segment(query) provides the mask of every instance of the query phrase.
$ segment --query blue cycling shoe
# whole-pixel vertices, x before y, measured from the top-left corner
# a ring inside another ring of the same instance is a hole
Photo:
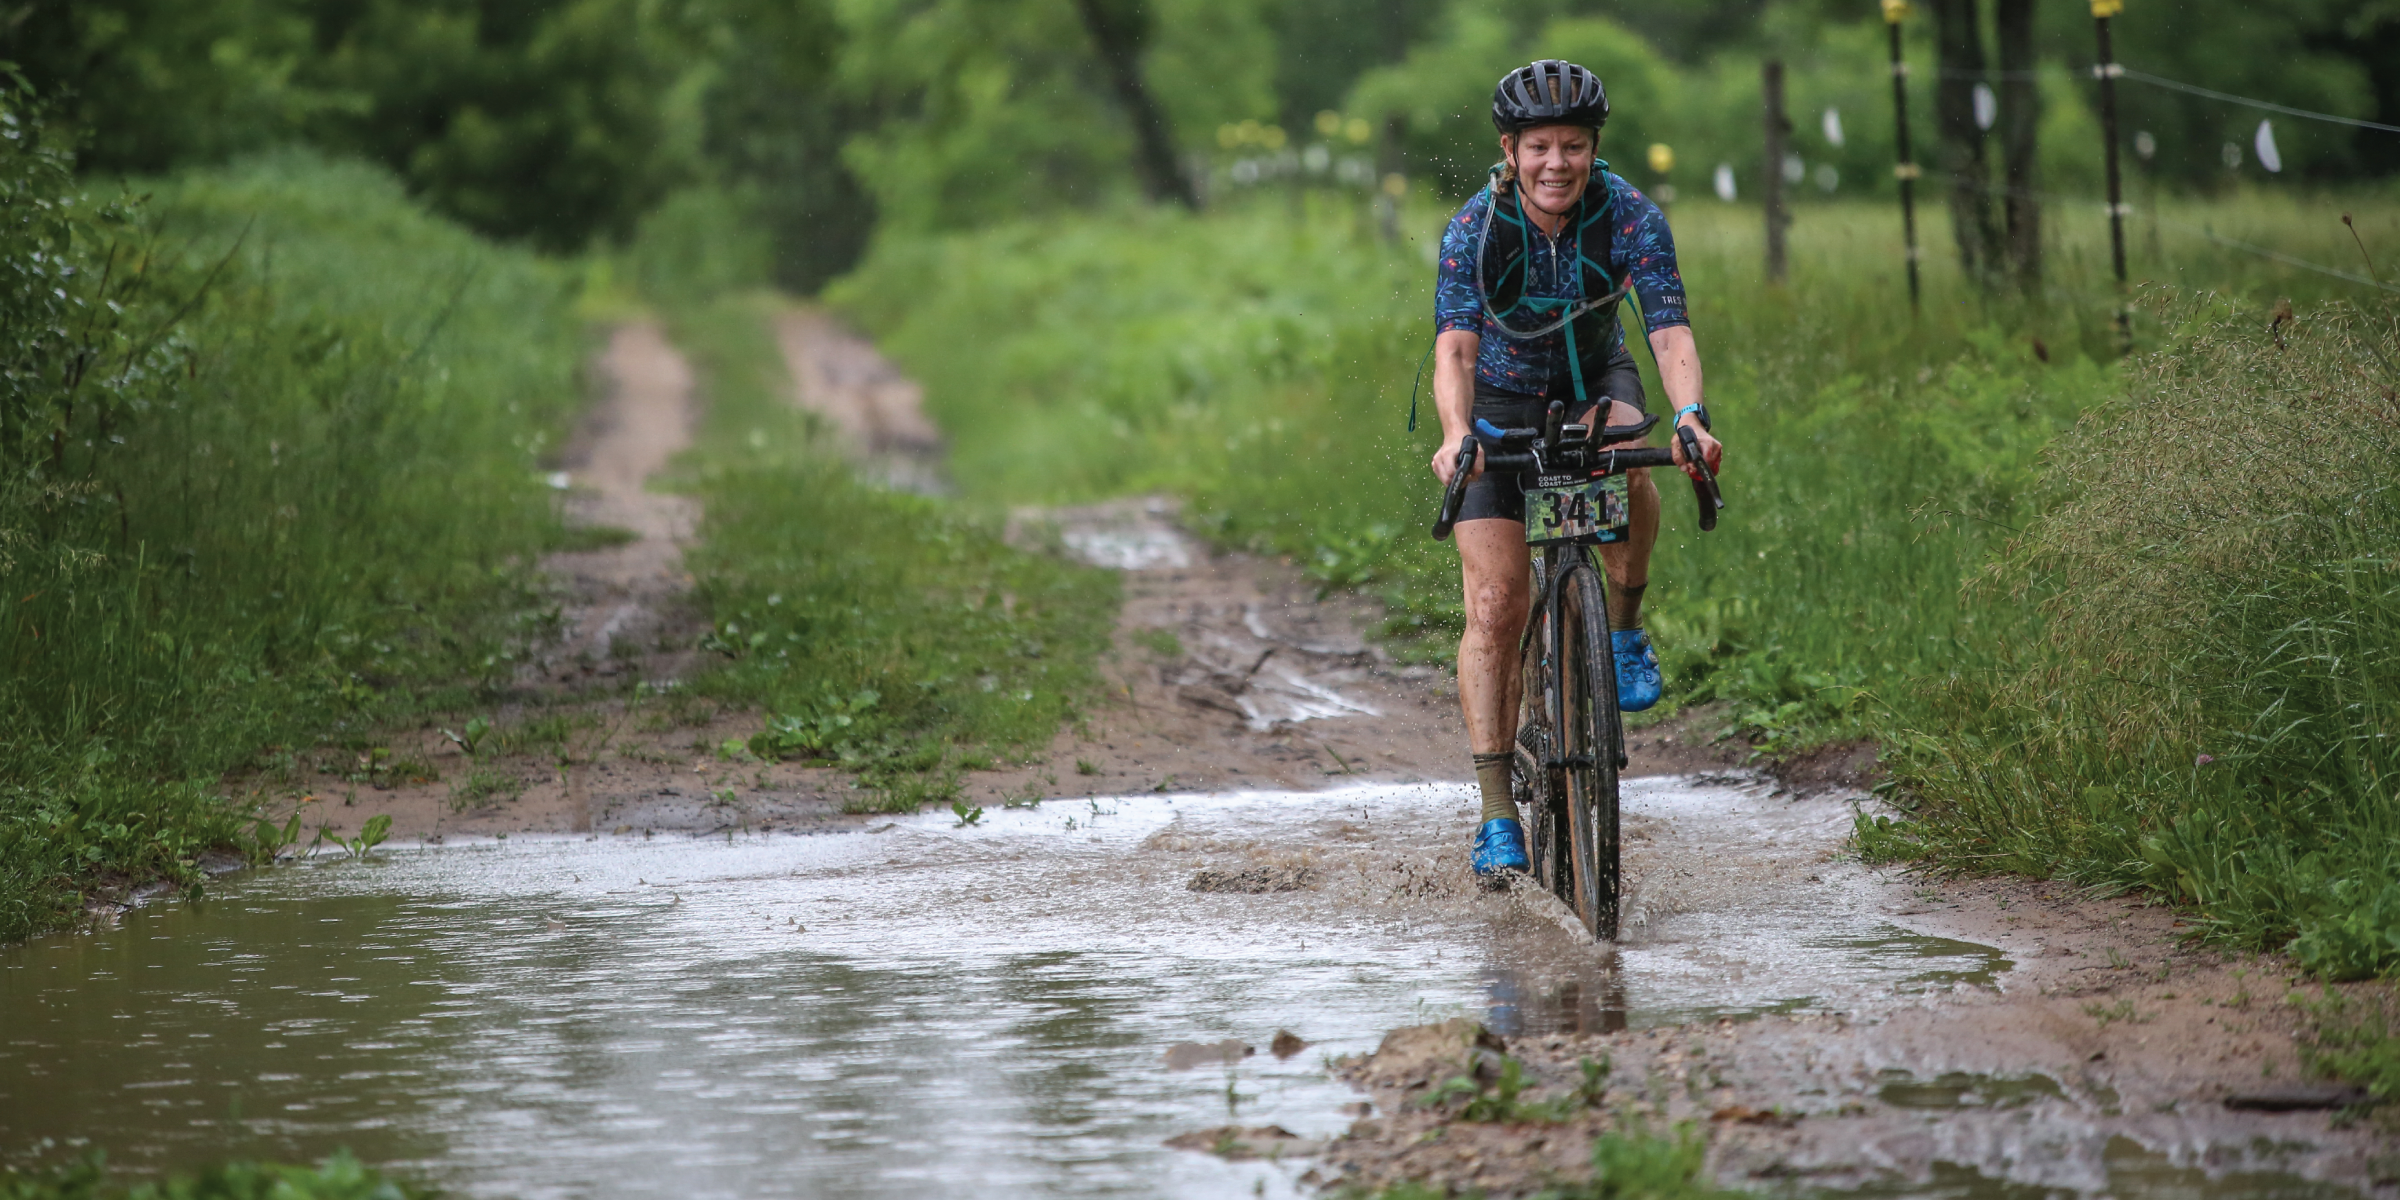
[[[1496,818],[1484,823],[1475,835],[1471,863],[1476,874],[1489,877],[1504,871],[1527,872],[1531,867],[1520,822],[1510,818]]]
[[[1655,705],[1661,697],[1663,688],[1657,657],[1644,630],[1636,629],[1611,632],[1618,686],[1620,711],[1629,712],[1643,711]]]

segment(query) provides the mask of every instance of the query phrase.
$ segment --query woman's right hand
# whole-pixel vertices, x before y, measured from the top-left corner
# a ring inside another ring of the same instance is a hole
[[[1450,485],[1463,445],[1472,435],[1463,435],[1459,438],[1448,440],[1435,451],[1431,463],[1432,469],[1445,488]],[[1473,483],[1484,471],[1484,453],[1479,443],[1476,447],[1474,461],[1468,475],[1468,481]]]

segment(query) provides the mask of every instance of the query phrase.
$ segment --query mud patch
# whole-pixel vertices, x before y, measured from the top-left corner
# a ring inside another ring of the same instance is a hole
[[[616,326],[596,364],[606,392],[573,433],[560,458],[564,516],[571,529],[598,531],[588,548],[549,555],[542,567],[562,585],[562,637],[537,649],[537,656],[520,673],[519,684],[550,694],[571,693],[623,678],[661,680],[677,678],[690,666],[702,621],[688,597],[690,578],[682,564],[683,549],[695,535],[700,509],[693,499],[647,491],[647,482],[690,443],[697,415],[692,371],[654,322],[636,321]]]
[[[1186,886],[1187,891],[1209,893],[1264,894],[1307,890],[1317,885],[1318,873],[1311,868],[1303,866],[1261,867],[1230,871],[1204,869],[1194,874]]]
[[[1322,596],[1288,561],[1217,550],[1180,528],[1177,502],[1155,495],[1063,509],[1021,509],[1011,515],[1006,535],[1017,545],[1064,554],[1124,572],[1124,601],[1111,651],[1101,664],[1109,694],[1080,726],[1062,733],[1038,762],[968,776],[968,796],[979,804],[1038,794],[1046,798],[1215,789],[1331,787],[1371,781],[1408,783],[1467,777],[1463,732],[1445,670],[1395,663],[1361,633],[1380,618],[1380,606],[1360,597]]]
[[[1270,1161],[1310,1157],[1322,1151],[1324,1142],[1303,1138],[1277,1125],[1246,1127],[1228,1125],[1217,1128],[1190,1132],[1167,1139],[1163,1144],[1170,1148],[1208,1153],[1232,1161],[1265,1159]]]
[[[1235,1065],[1256,1052],[1254,1048],[1238,1039],[1227,1039],[1219,1042],[1209,1043],[1181,1042],[1169,1047],[1164,1056],[1165,1065],[1171,1071],[1186,1071],[1209,1065],[1228,1066]]]
[[[943,465],[944,438],[923,410],[922,388],[876,351],[871,343],[843,327],[826,313],[812,308],[792,308],[777,315],[775,332],[801,408],[822,418],[838,432],[852,458],[866,475],[897,489],[936,496],[951,491]]]

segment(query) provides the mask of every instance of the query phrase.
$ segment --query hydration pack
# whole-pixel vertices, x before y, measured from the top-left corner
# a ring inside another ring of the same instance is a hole
[[[1502,182],[1503,165],[1494,165],[1487,188],[1487,213],[1477,252],[1477,285],[1483,296],[1485,318],[1505,336],[1522,340],[1564,330],[1576,405],[1588,403],[1585,378],[1597,378],[1605,368],[1618,306],[1628,289],[1610,276],[1606,265],[1613,247],[1612,198],[1606,179],[1607,162],[1595,159],[1592,181],[1563,225],[1558,242],[1562,254],[1572,255],[1580,276],[1579,299],[1526,297],[1530,239],[1541,235],[1527,220],[1517,187]]]

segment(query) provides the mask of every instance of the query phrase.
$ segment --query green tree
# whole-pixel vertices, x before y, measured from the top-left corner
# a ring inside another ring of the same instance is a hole
[[[818,0],[720,0],[694,5],[689,20],[702,56],[711,66],[702,110],[706,131],[702,154],[712,181],[739,196],[768,237],[772,261],[766,273],[778,286],[810,294],[858,261],[877,217],[873,198],[843,160],[846,140],[872,126],[874,111],[838,85],[847,36],[831,4]]]
[[[644,212],[698,171],[703,135],[699,113],[684,97],[698,62],[681,8],[646,0],[372,0],[362,4],[320,0],[316,36],[328,49],[307,72],[312,78],[343,82],[358,98],[312,125],[318,140],[386,162],[434,207],[488,233],[527,239],[551,249],[578,248],[594,236],[624,236]]]
[[[969,226],[998,217],[1082,205],[1129,194],[1132,140],[1072,0],[843,0],[837,9],[847,40],[840,74],[843,90],[875,115],[873,125],[849,138],[843,157],[874,199],[883,218],[906,230]]]
[[[1144,52],[1156,29],[1150,8],[1143,0],[1077,0],[1076,4],[1101,65],[1135,137],[1135,170],[1151,200],[1173,201],[1187,208],[1198,208],[1198,199],[1178,160],[1172,129],[1144,73]]]
[[[189,161],[211,161],[283,139],[308,119],[353,99],[345,89],[328,89],[311,79],[307,68],[316,53],[311,17],[292,0],[32,0],[0,20],[0,57],[15,63],[53,107],[70,140],[81,139],[81,169],[102,173],[150,173]]]

